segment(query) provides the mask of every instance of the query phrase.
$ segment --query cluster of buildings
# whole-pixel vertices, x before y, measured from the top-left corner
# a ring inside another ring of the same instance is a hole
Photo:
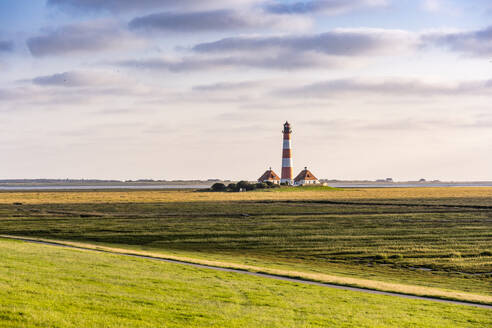
[[[305,167],[294,179],[293,176],[293,164],[292,160],[291,137],[292,131],[288,122],[285,122],[283,132],[283,142],[282,161],[282,165],[281,178],[273,171],[271,167],[258,179],[258,182],[269,182],[277,184],[299,185],[320,184],[319,180]]]

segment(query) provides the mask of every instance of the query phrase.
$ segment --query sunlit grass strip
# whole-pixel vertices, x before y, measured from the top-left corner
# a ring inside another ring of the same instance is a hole
[[[304,191],[301,186],[298,191],[282,192],[246,192],[240,193],[180,191],[67,191],[54,192],[52,191],[0,192],[0,204],[24,203],[31,204],[100,203],[155,203],[209,201],[240,201],[277,200],[347,200],[370,199],[413,199],[426,198],[430,199],[447,198],[475,198],[492,199],[492,187],[450,187],[414,188],[393,188],[329,189],[324,191],[308,189]]]
[[[0,235],[1,238],[18,239],[20,240],[25,239],[46,242],[69,246],[77,247],[82,249],[103,251],[121,254],[139,255],[163,259],[175,260],[185,262],[225,268],[237,269],[252,272],[264,273],[287,277],[327,283],[375,290],[389,292],[393,292],[410,295],[431,297],[435,298],[471,302],[492,305],[492,296],[481,295],[427,287],[390,283],[365,279],[345,277],[316,273],[311,273],[287,270],[276,269],[247,265],[218,261],[213,261],[173,255],[157,252],[138,251],[120,248],[102,246],[85,243],[56,240],[41,238],[4,235]]]

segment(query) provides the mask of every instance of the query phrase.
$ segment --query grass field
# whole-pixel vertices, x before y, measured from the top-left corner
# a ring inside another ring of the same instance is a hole
[[[492,206],[492,187],[456,187],[442,188],[438,187],[420,188],[377,188],[355,189],[330,189],[323,191],[310,187],[301,188],[271,189],[260,192],[232,193],[220,193],[185,191],[167,191],[163,190],[151,191],[116,191],[112,190],[98,191],[80,191],[72,192],[58,191],[48,192],[44,191],[36,192],[0,192],[0,203],[7,204],[18,202],[33,204],[56,203],[62,204],[73,203],[112,203],[116,202],[131,203],[153,203],[186,202],[249,201],[272,200],[347,200],[388,200],[400,202],[410,200],[417,202],[422,201],[431,203],[437,201],[442,201],[453,204],[472,204]]]
[[[212,193],[185,191],[22,192],[16,193],[0,193],[0,234],[17,235],[83,242],[184,257],[281,270],[286,270],[321,276],[327,275],[350,279],[368,280],[410,286],[439,288],[450,295],[457,292],[479,295],[488,303],[492,303],[492,188],[433,188],[334,190],[317,190],[306,188],[279,192],[273,191],[238,193]]]
[[[4,240],[0,239],[0,327],[201,327],[476,327],[490,327],[492,320],[490,310],[454,305],[345,291],[202,269],[148,260]]]

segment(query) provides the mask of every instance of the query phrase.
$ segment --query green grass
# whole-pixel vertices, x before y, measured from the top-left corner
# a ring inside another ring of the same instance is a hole
[[[220,272],[142,259],[4,240],[0,240],[0,327],[210,327],[490,327],[492,320],[489,310],[463,306],[338,290],[248,276],[240,274]]]
[[[445,199],[434,200],[420,199],[377,199],[378,205],[370,205],[374,200],[353,200],[344,204],[315,200],[280,200],[137,203],[88,203],[0,205],[0,234],[7,234],[96,243],[126,248],[155,251],[191,257],[305,272],[319,273],[433,287],[492,296],[491,280],[492,264],[492,210],[480,208],[480,199],[463,199],[453,200],[461,205],[472,204],[467,208],[438,206],[432,204],[456,204]]]

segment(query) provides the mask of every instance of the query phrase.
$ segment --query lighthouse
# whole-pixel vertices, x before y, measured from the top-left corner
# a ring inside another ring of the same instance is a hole
[[[293,164],[292,160],[291,141],[291,135],[292,131],[290,127],[290,124],[286,121],[284,125],[283,134],[283,144],[282,161],[282,165],[281,178],[280,182],[283,183],[293,184]]]

